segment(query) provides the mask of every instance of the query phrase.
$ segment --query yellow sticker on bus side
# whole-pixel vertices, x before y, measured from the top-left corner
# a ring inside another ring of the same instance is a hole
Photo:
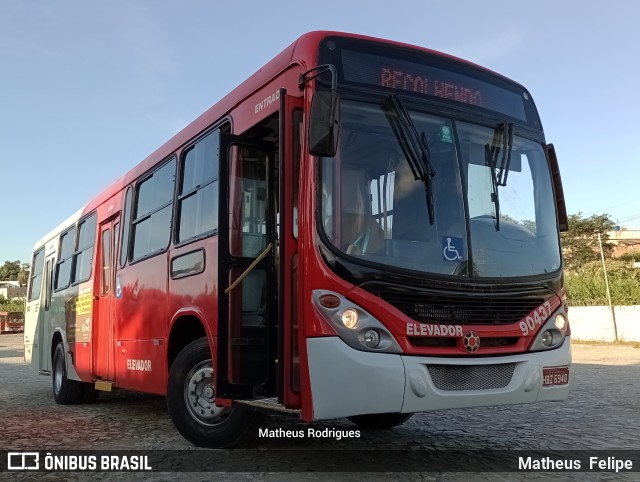
[[[75,309],[76,315],[81,315],[90,314],[92,311],[93,301],[93,297],[92,293],[86,293],[78,296],[75,305]]]

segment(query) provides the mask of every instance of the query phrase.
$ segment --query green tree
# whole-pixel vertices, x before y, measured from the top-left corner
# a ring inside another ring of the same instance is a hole
[[[17,281],[19,273],[22,271],[22,263],[18,260],[12,262],[8,261],[5,261],[4,265],[0,267],[0,281]]]
[[[596,261],[600,259],[600,248],[598,240],[598,233],[600,233],[605,258],[611,258],[614,247],[607,242],[609,238],[607,233],[612,230],[615,224],[608,214],[593,215],[587,218],[583,217],[581,213],[570,215],[568,220],[569,226],[568,231],[561,233],[561,237],[565,267],[570,271],[576,271],[582,266],[591,261]]]

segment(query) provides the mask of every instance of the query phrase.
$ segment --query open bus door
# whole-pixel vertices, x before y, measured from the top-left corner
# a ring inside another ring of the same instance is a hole
[[[223,134],[221,140],[219,223],[219,286],[218,301],[219,311],[215,369],[216,397],[251,398],[258,395],[271,395],[275,393],[277,344],[277,313],[276,252],[275,165],[272,145],[233,135]]]
[[[304,98],[288,96],[284,88],[280,90],[279,164],[279,183],[280,217],[278,229],[279,251],[279,303],[278,307],[280,326],[278,337],[278,378],[279,382],[278,393],[278,402],[287,407],[300,406],[300,379],[299,346],[300,329],[298,325],[298,254],[298,222],[300,174],[300,164],[302,144],[302,130]]]
[[[54,252],[46,257],[44,271],[44,285],[41,293],[42,299],[40,307],[40,314],[38,318],[39,352],[39,358],[40,362],[39,369],[42,373],[51,371],[51,349],[52,327],[54,313],[52,303],[54,271],[56,263],[56,256]]]

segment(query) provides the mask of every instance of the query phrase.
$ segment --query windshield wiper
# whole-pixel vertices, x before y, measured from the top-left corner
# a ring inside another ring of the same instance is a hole
[[[500,226],[499,222],[500,216],[500,210],[498,188],[501,186],[506,186],[511,161],[514,130],[514,124],[504,122],[498,124],[494,130],[492,144],[485,144],[485,163],[490,169],[492,188],[491,199],[495,206],[495,212],[496,216],[495,225],[496,231],[500,231]],[[498,159],[500,156],[500,151],[503,152],[498,166]]]
[[[396,95],[393,94],[386,98],[383,104],[383,109],[395,135],[398,140],[404,154],[416,180],[424,182],[430,226],[434,224],[434,208],[432,178],[436,175],[431,163],[427,140],[424,131],[419,135],[413,120],[400,100]]]

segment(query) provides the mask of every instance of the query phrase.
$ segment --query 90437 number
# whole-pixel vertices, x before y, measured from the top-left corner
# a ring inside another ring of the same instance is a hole
[[[525,319],[521,320],[519,324],[521,330],[524,336],[526,336],[530,333],[534,332],[540,325],[548,319],[551,314],[551,306],[549,301],[545,301],[543,304],[533,311],[532,315],[528,315]]]

